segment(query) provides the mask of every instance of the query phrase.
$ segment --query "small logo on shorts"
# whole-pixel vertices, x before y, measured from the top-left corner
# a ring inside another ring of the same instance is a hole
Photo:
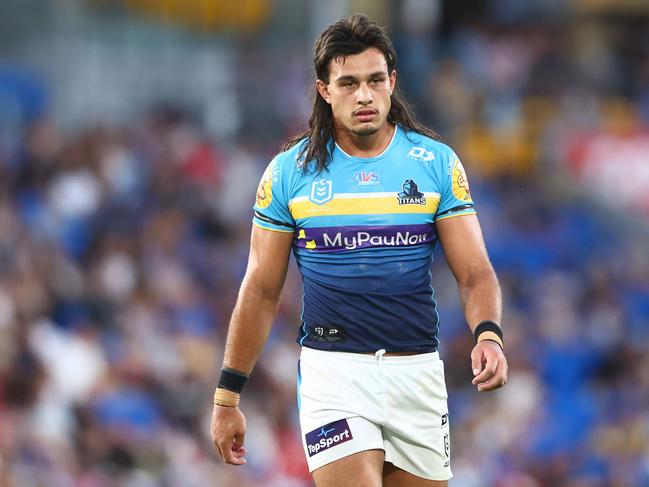
[[[444,444],[444,451],[446,459],[444,467],[448,467],[450,464],[450,439],[448,431],[449,415],[444,413],[441,418],[441,423],[442,427],[446,430],[443,438]]]
[[[449,435],[447,432],[444,437],[444,447],[446,460],[444,466],[444,467],[448,467],[450,464],[450,440]]]
[[[310,457],[320,452],[353,439],[347,420],[343,419],[338,421],[333,422],[316,429],[310,432],[305,435],[308,452]]]

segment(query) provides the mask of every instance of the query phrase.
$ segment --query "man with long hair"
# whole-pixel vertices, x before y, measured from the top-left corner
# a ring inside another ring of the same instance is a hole
[[[474,386],[485,392],[505,385],[508,368],[502,346],[500,289],[486,251],[464,170],[454,151],[439,141],[436,133],[417,123],[397,90],[396,53],[384,30],[361,14],[332,24],[320,34],[313,48],[317,90],[307,132],[290,139],[262,176],[255,203],[249,262],[230,324],[222,371],[214,397],[212,439],[219,454],[228,464],[245,464],[245,419],[238,407],[240,393],[266,341],[275,316],[292,248],[303,279],[302,322],[299,327],[298,402],[303,444],[309,468],[318,487],[367,486],[446,486],[451,475],[449,421],[443,365],[437,352],[439,323],[429,267],[438,240],[457,281],[465,316],[476,343],[470,357]]]

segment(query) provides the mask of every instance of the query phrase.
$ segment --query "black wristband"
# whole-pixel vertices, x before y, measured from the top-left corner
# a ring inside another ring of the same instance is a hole
[[[240,394],[248,378],[246,374],[230,368],[224,367],[221,370],[221,372],[217,387],[225,389],[235,393]]]
[[[503,333],[501,327],[492,321],[487,320],[480,322],[477,326],[474,331],[474,341],[476,344],[481,333],[488,331],[494,332],[503,341]]]

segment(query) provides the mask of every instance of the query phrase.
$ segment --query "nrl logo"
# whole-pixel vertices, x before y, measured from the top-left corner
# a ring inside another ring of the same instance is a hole
[[[312,183],[309,199],[314,203],[321,205],[329,201],[333,198],[332,181],[330,180],[319,180]]]

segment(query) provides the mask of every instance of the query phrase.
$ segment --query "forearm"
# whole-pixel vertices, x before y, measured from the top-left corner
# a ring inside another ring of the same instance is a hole
[[[499,324],[501,323],[502,313],[502,300],[500,288],[496,275],[492,267],[490,266],[471,273],[465,282],[459,283],[458,288],[459,288],[460,298],[464,311],[466,320],[471,330],[474,331],[477,325],[484,320],[489,320]]]
[[[249,375],[253,368],[267,340],[279,303],[279,296],[270,295],[244,281],[237,300],[230,323],[225,349],[223,366],[242,372]]]

